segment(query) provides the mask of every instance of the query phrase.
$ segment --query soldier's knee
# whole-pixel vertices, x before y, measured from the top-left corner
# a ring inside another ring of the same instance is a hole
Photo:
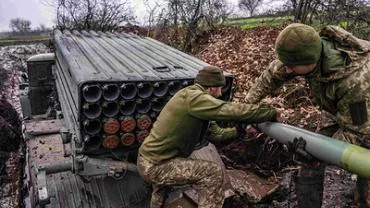
[[[139,174],[145,181],[150,182],[151,182],[150,175],[150,171],[149,171],[151,167],[151,164],[149,163],[143,158],[139,156],[137,162],[137,170]]]
[[[208,164],[207,165],[208,169],[207,167],[209,173],[215,173],[213,174],[218,175],[222,174],[222,169],[220,165],[216,163],[212,162],[211,162]]]
[[[222,167],[218,164],[216,164],[216,170],[215,171],[217,174],[218,175],[222,176],[223,172],[222,171]]]
[[[223,174],[222,167],[220,165],[216,163],[212,163],[209,167],[210,167],[210,172],[212,176],[211,177],[213,178],[214,182],[221,185],[222,183]]]

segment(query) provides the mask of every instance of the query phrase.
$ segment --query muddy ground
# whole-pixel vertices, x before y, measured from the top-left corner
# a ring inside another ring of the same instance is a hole
[[[24,154],[24,149],[22,135],[22,122],[21,124],[22,115],[19,97],[19,83],[26,78],[26,61],[30,55],[46,52],[50,50],[44,45],[39,45],[30,45],[10,46],[0,47],[0,183],[1,187],[0,192],[0,207],[21,207],[22,203],[23,176]]]
[[[21,207],[23,167],[24,163],[24,149],[19,135],[21,126],[18,120],[22,118],[20,109],[18,83],[25,78],[26,60],[30,55],[48,51],[46,45],[33,45],[0,47],[0,112],[11,112],[6,115],[0,114],[0,123],[1,135],[11,134],[13,148],[7,149],[2,148],[9,145],[1,145],[0,163],[3,167],[1,174],[0,207]],[[195,55],[208,63],[222,67],[236,76],[238,83],[233,102],[243,102],[243,98],[254,80],[274,57],[273,45],[279,30],[275,28],[258,28],[246,31],[234,28],[222,28],[208,33],[200,34],[196,42],[198,46]],[[237,197],[233,203],[234,207],[250,207],[254,208],[273,207],[297,207],[292,176],[297,168],[277,142],[269,138],[260,138],[260,141],[236,142],[221,149],[223,156],[228,167],[254,171],[263,176],[268,177],[272,180],[279,181],[280,187],[270,196],[258,204],[252,204],[244,198]],[[320,116],[318,109],[310,100],[310,95],[306,85],[300,78],[287,84],[273,97],[267,97],[263,102],[271,104],[284,110],[284,118],[288,123],[311,130],[315,130]],[[323,207],[353,207],[353,197],[355,186],[355,179],[348,172],[330,166],[326,169]],[[14,112],[19,113],[19,119],[15,116]],[[249,146],[255,144],[255,149]]]

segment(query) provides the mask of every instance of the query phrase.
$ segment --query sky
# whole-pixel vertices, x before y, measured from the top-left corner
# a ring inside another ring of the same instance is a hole
[[[26,19],[31,21],[31,27],[37,27],[41,24],[44,24],[46,26],[51,26],[53,17],[53,10],[49,7],[42,4],[40,0],[0,0],[0,31],[6,31],[10,30],[9,26],[10,20],[18,17],[21,18]]]
[[[42,24],[48,27],[52,27],[55,16],[53,9],[45,4],[45,0],[0,0],[0,32],[8,31],[10,30],[9,26],[10,20],[18,17],[21,18],[26,19],[31,21],[31,28],[36,28]],[[143,4],[144,0],[130,0],[136,17],[139,23],[143,22],[147,17],[147,7]],[[232,4],[236,5],[238,0],[227,0]],[[162,0],[149,0],[149,2],[160,1]]]

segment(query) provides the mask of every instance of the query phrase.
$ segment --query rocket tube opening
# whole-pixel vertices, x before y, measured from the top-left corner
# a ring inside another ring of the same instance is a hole
[[[104,115],[107,117],[113,117],[117,115],[119,113],[120,109],[120,108],[117,102],[104,102],[102,106],[103,106],[103,110],[102,110]]]
[[[170,83],[169,81],[168,88],[169,86],[169,90],[168,90],[170,95],[172,95],[176,94],[176,92],[180,90],[182,86],[180,83],[181,82],[175,81],[171,81]]]
[[[129,116],[127,116],[122,119],[121,120],[121,130],[124,132],[131,132],[135,129],[137,124],[136,125],[136,121],[133,117]]]
[[[156,112],[158,112],[162,110],[165,104],[165,99],[163,98],[154,98],[152,104],[152,110]]]
[[[152,118],[151,120],[150,116],[146,115],[141,115],[137,120],[137,127],[141,130],[149,129],[152,124]]]
[[[142,143],[149,134],[150,133],[146,130],[141,130],[143,131],[139,131],[136,136],[136,140],[140,143]]]
[[[131,146],[135,141],[135,135],[132,133],[126,133],[122,135],[120,139],[122,144],[125,146]]]
[[[90,102],[97,102],[102,96],[102,92],[101,88],[97,85],[87,85],[85,86],[84,86],[82,91],[82,95],[85,101]]]
[[[103,147],[105,147],[107,149],[114,149],[118,147],[120,142],[120,140],[118,136],[116,135],[106,135],[104,138],[103,143]]]
[[[137,88],[136,88],[135,84],[131,83],[126,83],[121,85],[121,96],[125,99],[132,99],[136,96],[137,92]]]
[[[153,85],[152,87],[151,83],[146,82],[148,83],[139,83],[137,84],[138,92],[138,96],[141,98],[146,98],[150,97],[153,93]]]
[[[97,118],[101,115],[102,111],[102,110],[101,106],[97,103],[85,103],[82,108],[83,108],[83,115],[89,119],[93,119]]]
[[[162,97],[165,96],[168,91],[168,87],[166,83],[162,82],[157,82],[153,84],[154,89],[153,94],[158,97]]]
[[[159,113],[160,112],[151,111],[153,112],[149,112],[151,113],[149,114],[153,121],[154,120],[157,118],[157,117]]]
[[[114,134],[118,132],[120,128],[120,122],[116,119],[111,118],[104,121],[103,129],[105,133],[110,134]]]
[[[101,129],[102,125],[100,121],[96,119],[92,120],[88,120],[84,121],[83,125],[84,127],[85,132],[86,132],[91,135],[94,135],[99,133]]]
[[[129,100],[125,101],[121,101],[120,104],[120,112],[124,115],[131,115],[135,112],[136,108],[136,102],[133,100]]]
[[[101,140],[100,136],[92,136],[86,135],[85,140],[86,147],[91,149],[95,149],[99,148],[101,144]]]
[[[136,108],[139,113],[143,114],[149,112],[151,108],[151,101],[146,99],[137,99],[136,102],[137,108]]]
[[[119,97],[120,93],[120,88],[115,84],[107,84],[103,86],[103,98],[108,101],[112,101],[116,100]]]

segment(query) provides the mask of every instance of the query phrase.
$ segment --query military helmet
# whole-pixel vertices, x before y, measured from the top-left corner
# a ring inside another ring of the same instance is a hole
[[[315,63],[319,60],[321,53],[322,46],[321,39],[318,33],[310,26],[303,24],[297,23],[293,23],[288,26],[279,34],[275,43],[275,49],[279,60],[288,65],[306,65]]]

